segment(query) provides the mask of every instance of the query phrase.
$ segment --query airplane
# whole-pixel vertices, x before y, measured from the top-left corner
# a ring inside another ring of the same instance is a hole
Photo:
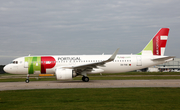
[[[29,83],[29,75],[32,74],[55,74],[57,80],[62,80],[71,79],[79,75],[82,75],[82,81],[87,82],[89,81],[89,76],[88,78],[87,74],[106,73],[118,73],[132,71],[145,68],[156,65],[171,61],[176,57],[172,56],[164,56],[166,44],[168,38],[169,28],[161,28],[150,41],[140,53],[136,54],[131,54],[127,55],[119,54],[117,55],[119,48],[111,55],[103,55],[105,54],[99,55],[59,55],[51,56],[53,55],[45,56],[27,56],[18,58],[13,60],[12,63],[8,64],[3,68],[5,72],[13,74],[27,74],[27,77],[25,81],[27,83]]]

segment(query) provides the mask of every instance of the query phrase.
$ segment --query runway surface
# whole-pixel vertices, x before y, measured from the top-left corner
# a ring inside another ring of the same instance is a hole
[[[79,80],[80,81],[74,80],[72,81],[31,81],[30,83],[20,82],[1,82],[0,85],[0,91],[7,90],[18,90],[35,89],[56,89],[73,88],[120,88],[137,87],[180,87],[180,80],[92,80],[88,82],[83,82]]]

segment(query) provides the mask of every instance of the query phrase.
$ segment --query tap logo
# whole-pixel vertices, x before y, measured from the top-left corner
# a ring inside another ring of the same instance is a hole
[[[28,73],[30,74],[34,74],[35,71],[40,71],[42,75],[43,74],[46,74],[46,70],[49,69],[53,68],[55,66],[56,62],[54,58],[50,56],[40,56],[36,57],[25,57],[25,62],[29,63],[28,64]]]
[[[153,39],[153,55],[164,55],[164,53],[165,49],[168,36],[169,29],[163,29],[159,31]]]
[[[146,54],[153,55],[164,55],[166,44],[168,38],[169,28],[162,28],[162,30],[161,28],[159,32],[158,30],[158,32],[148,44],[141,52],[136,55],[141,55],[143,54],[148,55]]]

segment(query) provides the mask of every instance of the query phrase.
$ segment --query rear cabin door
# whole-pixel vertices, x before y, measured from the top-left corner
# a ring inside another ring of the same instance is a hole
[[[137,57],[137,66],[142,66],[142,60],[141,56],[137,56],[136,59]]]

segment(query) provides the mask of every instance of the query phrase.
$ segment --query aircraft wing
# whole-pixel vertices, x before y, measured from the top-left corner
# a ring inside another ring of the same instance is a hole
[[[109,59],[99,62],[86,64],[73,66],[65,66],[60,68],[69,69],[88,69],[97,68],[97,66],[104,66],[105,63],[110,62],[114,60],[119,50],[119,47],[111,56]]]

